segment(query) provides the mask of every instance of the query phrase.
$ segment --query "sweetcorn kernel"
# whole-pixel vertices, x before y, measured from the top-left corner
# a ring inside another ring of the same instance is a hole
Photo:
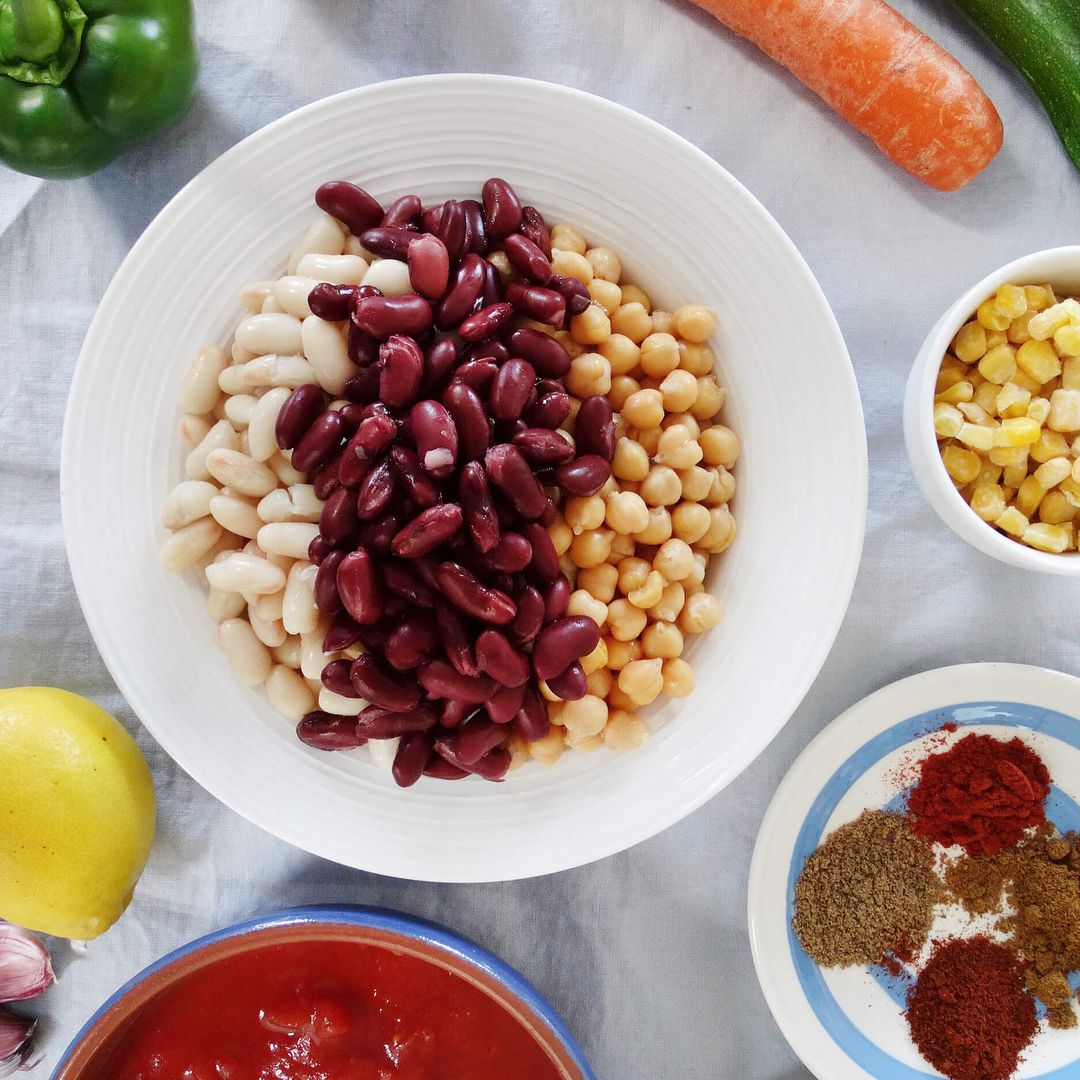
[[[1022,513],[1029,518],[1033,515],[1044,497],[1045,492],[1034,476],[1029,476],[1020,484],[1015,497],[1015,506]]]
[[[1080,326],[1075,323],[1070,323],[1056,330],[1053,336],[1053,341],[1056,348],[1062,356],[1073,357],[1080,357]]]
[[[955,406],[942,402],[936,402],[934,408],[934,425],[936,434],[941,438],[953,438],[958,434],[964,424],[964,416]]]
[[[994,484],[977,484],[972,494],[970,505],[977,515],[985,521],[994,521],[1004,513],[1006,506],[1004,495],[1004,491],[1000,485]]]
[[[1073,321],[1080,321],[1080,305],[1074,300],[1065,300],[1041,311],[1031,319],[1028,325],[1028,329],[1033,339],[1041,341],[1048,339],[1060,328]]]
[[[1025,479],[1028,473],[1028,462],[1025,460],[1023,464],[1006,466],[1003,470],[1002,477],[1003,487],[1012,489],[1012,494],[1006,497],[1008,499],[1015,495],[1015,491]]]
[[[1048,286],[1029,285],[1024,287],[1026,301],[1029,309],[1038,312],[1044,310],[1055,302],[1055,298],[1052,289]]]
[[[1041,431],[1040,424],[1035,420],[1028,417],[1021,417],[1004,420],[995,432],[996,446],[1006,448],[1018,448],[1032,445],[1038,441]]]
[[[1047,420],[1047,425],[1051,430],[1061,432],[1071,432],[1080,431],[1080,390],[1057,389],[1051,394],[1049,413]]]
[[[1038,383],[1043,384],[1060,375],[1062,370],[1061,362],[1052,345],[1048,341],[1033,339],[1019,346],[1016,353],[1017,364],[1021,370]]]
[[[1001,387],[993,382],[987,381],[976,388],[972,403],[982,409],[984,413],[991,417],[997,416],[997,397]]]
[[[1018,538],[1022,536],[1025,531],[1029,526],[1029,522],[1026,516],[1015,507],[1008,507],[1004,512],[994,523],[999,529]]]
[[[1032,459],[1041,464],[1053,458],[1068,455],[1070,448],[1069,442],[1063,434],[1043,428],[1038,441],[1030,449],[1030,455]]]
[[[997,392],[996,405],[998,415],[1003,418],[1012,418],[1026,415],[1028,405],[1031,400],[1031,392],[1010,381],[1005,383]]]
[[[994,299],[992,298],[983,302],[977,310],[977,320],[986,330],[1006,331],[1011,320],[1009,316],[1003,314],[997,309]]]
[[[1040,504],[1039,509],[1039,517],[1042,522],[1053,524],[1064,524],[1073,521],[1076,511],[1066,495],[1062,492],[1055,490],[1047,493]]]
[[[970,448],[979,451],[986,452],[995,446],[996,430],[993,428],[971,423],[964,423],[957,435],[959,441]]]
[[[966,380],[961,380],[946,390],[940,393],[936,396],[936,400],[955,404],[955,403],[971,401],[974,393],[974,388],[971,382]]]
[[[1049,416],[1051,409],[1051,402],[1044,397],[1038,397],[1032,399],[1028,406],[1026,415],[1040,424],[1044,424]]]
[[[1069,545],[1069,532],[1059,525],[1043,523],[1037,523],[1028,526],[1021,535],[1022,542],[1039,550],[1051,553],[1062,553]]]
[[[979,360],[987,351],[986,328],[977,321],[972,321],[961,327],[953,341],[953,350],[957,358],[967,363],[973,363]]]
[[[994,298],[994,305],[998,312],[1010,319],[1014,319],[1024,314],[1028,307],[1026,295],[1024,288],[1020,286],[1006,284],[999,287]]]
[[[1008,382],[1014,375],[1017,369],[1016,351],[1009,345],[1002,344],[986,352],[978,363],[978,371],[986,380],[1000,386]]]
[[[942,453],[942,460],[949,475],[957,484],[965,485],[974,481],[978,474],[980,467],[980,462],[977,454],[972,451],[956,446],[947,446]]]
[[[1026,476],[1027,469],[1028,447],[996,447],[988,453],[987,457],[992,464],[1008,468],[1012,466],[1024,466]]]
[[[1006,335],[1009,343],[1018,345],[1030,340],[1031,336],[1028,328],[1031,318],[1037,313],[1030,310],[1012,321]]]
[[[1044,490],[1049,491],[1071,475],[1072,464],[1066,456],[1051,458],[1039,466],[1032,475]]]

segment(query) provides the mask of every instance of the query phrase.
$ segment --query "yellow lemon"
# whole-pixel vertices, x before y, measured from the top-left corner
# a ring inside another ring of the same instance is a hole
[[[155,834],[156,803],[151,775],[139,748],[123,727],[109,714],[89,700],[63,690],[38,686],[0,690],[0,918],[35,931],[78,940],[89,940],[105,932],[125,911],[148,857]]]

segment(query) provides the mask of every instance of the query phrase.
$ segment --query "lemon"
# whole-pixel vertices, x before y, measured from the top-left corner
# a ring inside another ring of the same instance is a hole
[[[77,940],[88,940],[105,932],[125,911],[150,852],[155,832],[156,805],[152,779],[145,760],[133,739],[113,717],[91,701],[66,691],[41,686],[0,690],[0,917],[28,929]]]

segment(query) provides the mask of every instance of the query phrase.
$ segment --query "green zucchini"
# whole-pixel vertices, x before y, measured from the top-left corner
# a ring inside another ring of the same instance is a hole
[[[1039,97],[1073,162],[1080,168],[1080,0],[952,0],[971,18],[1022,74]]]

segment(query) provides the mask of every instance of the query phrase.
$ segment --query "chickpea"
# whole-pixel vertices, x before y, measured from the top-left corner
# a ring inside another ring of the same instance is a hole
[[[684,502],[675,506],[672,512],[673,535],[689,544],[697,543],[707,532],[711,525],[711,519],[708,508],[698,503]]]
[[[636,548],[636,542],[634,538],[630,536],[617,535],[613,538],[611,552],[607,561],[617,566],[624,558],[634,555]]]
[[[673,469],[665,465],[654,465],[642,482],[641,497],[649,506],[669,506],[675,504],[681,496],[682,486],[679,476]]]
[[[650,389],[644,389],[638,391],[627,398],[623,405],[622,410],[623,415],[630,424],[639,429],[646,429],[655,428],[659,426],[664,417],[664,410],[662,394],[658,390]]]
[[[734,477],[725,467],[717,467],[708,494],[703,501],[712,506],[719,506],[725,504],[731,500],[735,494],[736,482]]]
[[[677,469],[685,469],[697,464],[702,459],[703,451],[698,441],[692,438],[689,429],[683,425],[677,424],[662,430],[655,456],[656,462]]]
[[[720,603],[715,596],[705,591],[688,597],[678,620],[678,626],[686,634],[697,634],[713,628],[720,622],[722,615]]]
[[[602,529],[595,529],[575,536],[568,553],[571,560],[576,567],[585,568],[595,567],[606,561],[610,551],[613,534],[610,530]]]
[[[571,395],[570,400],[570,409],[567,416],[562,425],[560,425],[560,429],[568,432],[573,430],[581,404],[581,400]]]
[[[609,318],[618,310],[622,302],[622,293],[618,285],[600,278],[594,277],[593,281],[589,283],[588,288],[590,295],[594,301],[602,307]]]
[[[706,420],[710,419],[720,412],[726,402],[726,391],[719,384],[713,375],[698,378],[698,398],[690,410],[695,417],[701,420]]]
[[[705,553],[695,552],[694,557],[694,565],[689,575],[682,581],[686,595],[690,595],[693,592],[701,591],[702,586],[707,570],[709,556]]]
[[[580,398],[596,395],[605,395],[611,390],[611,370],[609,362],[600,354],[595,352],[586,352],[572,360],[570,368],[565,377],[565,386],[570,393]]]
[[[730,428],[722,425],[716,425],[704,430],[699,437],[699,441],[706,462],[711,465],[729,468],[734,465],[738,457],[740,448],[738,438]]]
[[[632,712],[636,710],[637,706],[635,702],[619,688],[616,681],[607,695],[607,701],[609,706],[609,710],[617,710],[621,711]]]
[[[640,588],[632,590],[628,593],[627,598],[635,607],[646,610],[657,604],[662,596],[665,583],[664,576],[657,571],[651,570],[647,576],[645,582]]]
[[[637,707],[649,704],[656,699],[663,690],[662,660],[657,658],[632,661],[623,668],[618,677],[618,687]]]
[[[666,584],[657,603],[649,609],[648,613],[653,620],[664,622],[675,622],[685,603],[685,592],[682,582],[671,582]]]
[[[605,501],[620,490],[618,483],[610,474],[596,495]]]
[[[704,342],[715,330],[715,317],[711,310],[701,305],[683,305],[674,312],[678,335],[685,340],[694,343]]]
[[[650,297],[639,287],[635,285],[624,285],[622,286],[624,295],[624,303],[640,303],[648,313],[652,308],[652,303]]]
[[[614,679],[609,668],[603,666],[587,674],[587,693],[606,699],[611,690],[614,683]]]
[[[513,771],[523,766],[530,758],[528,743],[515,732],[512,732],[504,744],[511,756],[509,771]]]
[[[561,249],[553,252],[551,263],[554,272],[563,276],[575,278],[587,286],[593,280],[593,271],[591,265],[582,253]]]
[[[690,433],[692,438],[696,439],[700,435],[701,427],[697,419],[693,417],[691,413],[685,412],[673,412],[667,414],[661,424],[662,430],[666,430],[673,426],[680,425],[686,427]]]
[[[617,566],[618,576],[618,587],[624,595],[643,587],[652,569],[650,562],[635,556],[622,559]]]
[[[652,309],[651,314],[653,321],[653,333],[663,333],[674,336],[675,332],[675,321],[673,313],[662,309]]]
[[[714,471],[695,465],[680,471],[683,499],[695,502],[702,502],[710,492],[714,479]]]
[[[564,748],[564,742],[561,728],[554,725],[545,736],[528,744],[529,753],[535,760],[548,765],[554,764],[562,755]]]
[[[621,411],[627,399],[642,388],[640,384],[633,378],[628,375],[614,375],[608,397],[614,410]],[[626,423],[622,418],[619,422]]]
[[[637,535],[637,539],[641,544],[656,545],[662,544],[672,536],[672,522],[670,514],[666,508],[662,506],[650,508],[650,519],[649,526]]]
[[[603,699],[587,694],[578,700],[565,702],[562,709],[562,725],[567,731],[579,738],[586,739],[598,734],[603,730],[608,718],[608,705]]]
[[[614,476],[623,481],[641,482],[647,477],[650,467],[649,456],[640,444],[623,436],[616,443],[612,463],[612,472]],[[708,478],[708,485],[712,484],[711,474]]]
[[[710,509],[710,514],[712,521],[709,531],[698,542],[699,546],[704,550],[711,553],[718,553],[726,549],[734,539],[736,532],[736,522],[726,505]]]
[[[607,502],[605,522],[609,528],[620,534],[627,535],[637,533],[648,526],[649,516],[649,509],[640,495],[624,490],[611,495]]]
[[[613,750],[625,750],[634,749],[642,745],[648,737],[648,731],[644,723],[631,712],[620,709],[614,709],[609,712],[608,722],[602,733],[604,743]]]
[[[698,386],[697,379],[688,371],[676,369],[664,376],[659,388],[663,397],[664,407],[670,412],[680,412],[690,409],[696,402],[698,395]]]
[[[551,243],[553,250],[567,251],[579,254],[584,256],[587,248],[585,238],[575,229],[567,225],[557,224],[551,230]]]
[[[622,271],[621,262],[616,252],[608,247],[598,246],[587,250],[585,254],[593,269],[594,275],[599,278],[616,283],[620,280]]]
[[[608,609],[606,604],[597,599],[585,589],[580,588],[571,593],[567,607],[567,615],[580,615],[589,617],[595,621],[599,627],[603,628],[608,616]]]
[[[561,556],[567,553],[574,534],[564,518],[559,518],[548,527],[547,531],[556,551],[557,555]]]
[[[608,652],[602,637],[594,650],[579,660],[586,675],[587,676],[599,670],[606,670],[608,659]]]
[[[551,690],[546,681],[542,680],[538,680],[538,688],[541,696],[548,702],[549,716],[552,724],[560,724],[562,699]]]
[[[603,525],[606,512],[606,506],[603,499],[598,495],[584,497],[573,497],[567,500],[563,508],[563,513],[565,521],[575,535],[597,529]]]
[[[519,277],[513,268],[505,251],[499,250],[491,253],[488,257],[488,261],[496,268],[503,286],[515,280]]]
[[[641,352],[640,361],[643,371],[648,375],[661,379],[679,366],[680,356],[678,342],[671,334],[656,332],[654,315],[654,332],[645,338],[640,344]]]
[[[708,375],[715,369],[715,357],[707,345],[685,342],[680,342],[680,368],[696,376],[703,376]]]
[[[651,658],[673,659],[680,657],[683,650],[683,636],[681,632],[673,623],[661,621],[651,623],[645,631],[642,637],[642,643],[645,656]]]
[[[555,338],[563,347],[572,360],[581,355],[587,351],[584,346],[575,341],[569,331],[564,330],[560,330],[554,333]]]
[[[662,433],[662,429],[658,427],[643,429],[632,429],[637,442],[638,442],[649,456],[655,453],[659,444],[659,440]]]
[[[640,302],[627,302],[625,288],[622,292],[622,304],[612,316],[612,326],[614,331],[623,334],[635,343],[639,344],[652,332],[652,321],[646,308]]]
[[[669,581],[680,581],[687,577],[692,570],[694,552],[686,542],[677,538],[672,538],[664,542],[660,547],[653,561],[653,566]]]
[[[611,332],[610,321],[605,310],[594,302],[586,310],[570,319],[570,332],[575,341],[587,345],[600,344],[609,339]]]
[[[636,640],[624,642],[609,636],[603,639],[608,650],[608,669],[614,671],[621,670],[626,664],[641,657],[642,649],[640,642]]]
[[[613,332],[608,339],[600,345],[599,351],[609,363],[612,376],[628,374],[638,366],[640,353],[638,345],[622,332]],[[613,331],[618,329],[613,321]],[[697,388],[695,380],[695,393]]]
[[[619,641],[632,641],[638,638],[647,624],[647,617],[644,611],[636,607],[626,599],[617,599],[608,605],[608,624],[610,635]]]
[[[693,691],[695,681],[693,670],[688,662],[680,658],[666,659],[662,665],[663,685],[664,692],[673,697],[684,697]]]
[[[613,600],[618,581],[619,574],[617,567],[609,563],[604,563],[595,567],[584,569],[578,574],[577,583],[579,588],[587,590],[592,596],[606,604]]]

